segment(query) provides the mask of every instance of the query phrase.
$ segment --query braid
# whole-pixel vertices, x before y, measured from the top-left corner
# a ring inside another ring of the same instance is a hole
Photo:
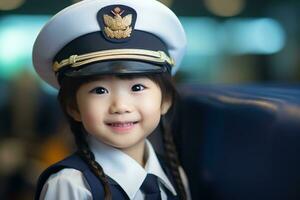
[[[171,125],[166,122],[165,116],[162,116],[161,122],[161,126],[164,146],[165,154],[168,164],[175,181],[177,191],[179,192],[179,198],[183,200],[185,200],[187,199],[186,194],[180,175],[179,170],[179,166],[180,166],[175,145],[173,139],[171,132],[170,126]]]
[[[174,178],[176,191],[178,192],[179,199],[186,200],[187,196],[180,174],[179,169],[180,164],[174,141],[171,127],[174,117],[178,114],[176,109],[178,105],[177,105],[180,100],[180,97],[172,80],[170,76],[165,76],[167,75],[162,74],[163,78],[161,83],[159,81],[162,92],[163,101],[169,99],[173,102],[167,113],[161,117],[160,126],[162,137],[165,155],[168,166],[171,171],[173,178]]]
[[[108,181],[106,177],[102,167],[100,165],[95,159],[95,157],[93,153],[90,149],[85,136],[83,132],[81,131],[82,129],[82,124],[71,119],[69,119],[70,121],[70,127],[75,137],[75,141],[78,148],[78,152],[80,156],[88,165],[94,174],[99,179],[103,186],[104,190],[104,199],[106,200],[110,200],[112,199],[112,195],[110,190]]]

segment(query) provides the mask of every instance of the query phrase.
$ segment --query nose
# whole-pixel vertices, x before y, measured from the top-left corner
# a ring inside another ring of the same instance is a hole
[[[111,103],[109,109],[109,113],[112,114],[123,114],[132,112],[132,109],[130,104],[130,100],[124,96],[118,95],[114,97],[113,97],[111,101]]]

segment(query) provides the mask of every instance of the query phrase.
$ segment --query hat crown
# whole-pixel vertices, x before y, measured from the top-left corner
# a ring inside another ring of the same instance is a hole
[[[92,33],[101,33],[107,42],[115,45],[116,49],[123,45],[123,49],[128,48],[127,44],[137,36],[136,32],[150,34],[156,37],[164,43],[166,48],[164,51],[175,63],[172,69],[172,74],[175,74],[180,64],[185,51],[186,41],[186,37],[182,26],[175,14],[168,8],[156,0],[146,0],[142,1],[138,0],[85,0],[72,5],[64,9],[54,16],[51,19],[43,28],[36,39],[33,50],[33,64],[38,74],[49,84],[57,88],[59,87],[55,74],[52,67],[59,52],[74,40]],[[105,27],[109,28],[113,33],[111,38],[105,32]],[[104,20],[104,15],[110,16],[109,22]],[[108,11],[99,14],[105,7]],[[60,59],[67,59],[72,55],[67,55],[67,57]],[[161,49],[151,49],[158,52]]]

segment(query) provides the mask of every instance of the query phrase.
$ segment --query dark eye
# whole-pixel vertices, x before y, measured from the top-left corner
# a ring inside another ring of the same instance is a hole
[[[133,85],[131,89],[131,90],[135,92],[144,90],[145,88],[146,87],[141,84],[135,84],[137,85]]]
[[[101,87],[97,87],[93,89],[89,92],[93,93],[98,94],[103,94],[108,93],[108,90],[105,88]]]

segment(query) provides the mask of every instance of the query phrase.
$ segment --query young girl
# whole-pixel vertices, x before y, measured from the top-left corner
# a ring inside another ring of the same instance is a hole
[[[53,17],[45,26],[40,33],[35,43],[33,51],[33,63],[38,74],[49,84],[59,89],[58,98],[67,117],[78,148],[77,152],[50,167],[41,174],[37,186],[36,199],[138,199],[188,199],[188,190],[186,178],[178,160],[171,132],[170,121],[174,112],[177,94],[171,80],[171,74],[176,72],[184,52],[186,40],[182,26],[176,16],[165,6],[154,0],[119,0],[115,1],[107,0],[84,0],[65,9]],[[162,131],[165,152],[164,156],[156,155],[150,142],[146,138],[158,127]]]

